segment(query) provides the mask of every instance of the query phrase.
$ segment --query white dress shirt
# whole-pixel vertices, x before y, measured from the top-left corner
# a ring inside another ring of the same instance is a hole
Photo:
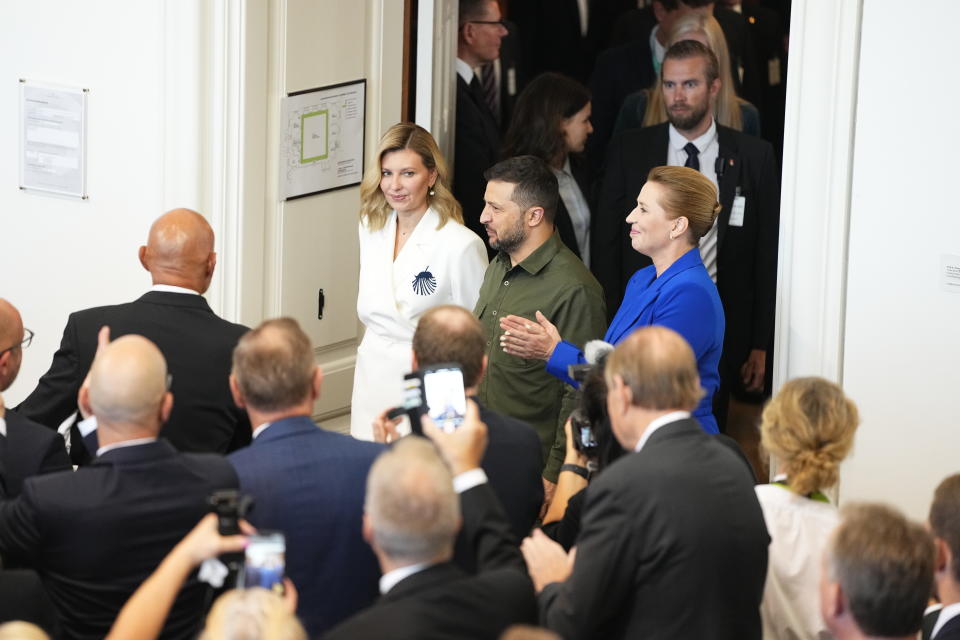
[[[254,440],[266,430],[273,423],[267,422],[258,426],[253,430],[252,435],[252,439]]]
[[[157,441],[157,437],[146,437],[144,438],[138,438],[103,446],[97,450],[97,458],[108,452],[113,450],[141,445]]]
[[[469,85],[473,79],[475,74],[474,70],[464,61],[458,58],[455,61],[455,66],[457,74]]]
[[[151,287],[151,291],[155,291],[186,294],[201,295],[199,292],[186,288],[172,285],[159,284],[155,284]]]
[[[937,635],[944,625],[952,619],[960,614],[960,603],[954,603],[942,607],[936,623],[933,628],[930,636],[931,640],[936,640]]]
[[[590,263],[589,248],[589,234],[591,213],[586,199],[572,173],[569,157],[564,162],[562,169],[550,168],[558,179],[559,194],[570,217],[573,227],[582,262],[589,267]]]
[[[4,436],[5,437],[7,433],[6,427],[6,423],[4,417],[0,416],[0,435]]]
[[[688,158],[688,154],[684,149],[685,145],[691,142],[700,150],[698,156],[701,173],[710,180],[719,191],[716,169],[716,163],[719,152],[719,145],[715,120],[711,122],[709,129],[701,136],[693,140],[688,140],[670,123],[669,130],[668,166],[684,166]],[[717,261],[717,224],[718,216],[712,227],[700,240],[700,254],[705,267],[712,280],[716,283]]]
[[[755,490],[771,540],[768,552],[768,570],[761,609],[764,639],[791,638],[817,638],[819,633],[826,630],[819,611],[819,584],[821,569],[820,559],[830,535],[839,522],[838,512],[833,505],[804,497],[779,484],[756,485]]]
[[[691,413],[686,411],[676,411],[664,415],[657,418],[650,422],[634,449],[635,452],[640,452],[654,432],[662,427],[674,422],[681,420],[686,419],[691,417]]]

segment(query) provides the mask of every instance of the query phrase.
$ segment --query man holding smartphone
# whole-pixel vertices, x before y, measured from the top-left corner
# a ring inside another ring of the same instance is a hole
[[[443,431],[425,416],[422,430],[437,446],[417,436],[404,437],[376,460],[368,476],[363,528],[364,537],[375,551],[383,573],[380,583],[382,597],[375,605],[343,623],[325,636],[329,640],[389,637],[396,640],[442,637],[471,639],[498,637],[513,624],[536,624],[537,612],[532,586],[502,510],[490,488],[480,463],[486,446],[487,428],[479,418],[477,404],[469,400],[463,424],[451,432]],[[475,575],[468,574],[451,562],[455,537],[462,522],[465,536],[475,547],[479,565]]]

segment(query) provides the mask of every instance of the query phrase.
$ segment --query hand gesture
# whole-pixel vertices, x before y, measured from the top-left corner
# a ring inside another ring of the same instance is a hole
[[[527,359],[536,359],[547,361],[551,357],[556,346],[561,340],[558,330],[541,312],[536,311],[536,322],[514,315],[510,315],[500,320],[500,327],[505,331],[500,340],[501,348],[508,354]]]

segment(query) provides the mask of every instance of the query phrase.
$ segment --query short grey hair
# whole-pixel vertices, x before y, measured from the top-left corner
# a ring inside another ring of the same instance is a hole
[[[449,558],[452,554],[453,543],[460,524],[460,508],[459,499],[453,487],[451,471],[441,458],[432,442],[419,436],[407,436],[377,458],[368,474],[365,509],[372,527],[374,541],[380,551],[393,560],[413,563],[424,562],[440,558]]]

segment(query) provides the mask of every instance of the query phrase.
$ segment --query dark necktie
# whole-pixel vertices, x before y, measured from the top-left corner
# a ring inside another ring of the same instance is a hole
[[[698,148],[692,142],[688,142],[684,147],[684,151],[689,155],[684,165],[695,170],[700,171],[699,152]]]
[[[485,101],[496,121],[499,125],[499,99],[498,84],[496,81],[496,76],[495,61],[485,65],[481,69],[481,85]]]

